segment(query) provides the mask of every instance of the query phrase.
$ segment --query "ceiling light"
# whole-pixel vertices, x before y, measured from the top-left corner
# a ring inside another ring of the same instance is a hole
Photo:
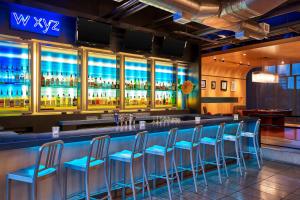
[[[118,2],[122,2],[124,0],[114,0],[112,1]]]
[[[222,58],[221,61],[224,62],[224,58]]]
[[[278,75],[273,74],[268,72],[263,71],[259,71],[257,72],[253,72],[252,75],[252,82],[263,83],[278,83]]]
[[[245,56],[248,54],[244,53],[241,55]]]
[[[214,56],[213,59],[215,62],[217,60],[216,56]]]
[[[282,65],[286,63],[282,60],[281,63]]]

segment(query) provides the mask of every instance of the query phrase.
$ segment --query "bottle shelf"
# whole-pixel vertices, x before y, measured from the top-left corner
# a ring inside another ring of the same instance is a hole
[[[40,87],[46,89],[48,88],[51,89],[53,88],[58,89],[77,89],[77,86],[44,86]]]

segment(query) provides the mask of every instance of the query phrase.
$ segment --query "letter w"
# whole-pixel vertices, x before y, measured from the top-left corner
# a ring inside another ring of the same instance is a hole
[[[18,14],[15,12],[13,12],[13,15],[16,21],[16,23],[19,25],[22,21],[23,26],[26,26],[30,18],[30,15],[27,15],[25,19],[24,17],[21,13],[18,17]]]

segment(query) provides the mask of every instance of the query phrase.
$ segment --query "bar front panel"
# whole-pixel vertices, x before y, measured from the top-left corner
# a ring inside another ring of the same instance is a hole
[[[117,60],[115,55],[105,54],[101,53],[89,52],[88,55],[88,110],[97,109],[114,109],[120,106],[120,69],[117,64]]]
[[[29,43],[22,43],[11,41],[0,40],[0,113],[26,112],[31,111],[31,49]]]
[[[41,45],[40,54],[40,78],[41,82],[40,95],[40,110],[77,110],[79,99],[78,97],[80,93],[80,75],[79,64],[80,56],[78,51],[74,49],[63,48]]]
[[[188,65],[178,64],[177,71],[178,86],[177,97],[177,108],[180,109],[186,109],[187,100],[187,96],[182,93],[181,87],[184,82],[188,80]]]
[[[141,108],[141,109],[150,107],[151,103],[151,66],[148,64],[147,59],[143,58],[138,58],[128,57],[126,56],[124,60],[125,72],[125,109],[130,109],[134,108],[137,109]]]
[[[155,108],[163,108],[176,107],[176,93],[177,89],[176,78],[176,67],[170,62],[155,61]]]

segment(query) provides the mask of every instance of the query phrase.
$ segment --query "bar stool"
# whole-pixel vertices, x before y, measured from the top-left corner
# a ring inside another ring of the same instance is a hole
[[[64,196],[65,199],[67,199],[67,180],[68,170],[71,170],[79,172],[84,173],[85,181],[85,192],[86,200],[90,200],[89,179],[89,173],[91,169],[99,168],[99,167],[103,166],[104,168],[104,173],[105,183],[107,188],[108,198],[112,199],[111,196],[108,178],[107,175],[107,160],[110,141],[110,138],[107,134],[106,136],[102,136],[93,138],[90,144],[89,150],[87,156],[69,161],[64,163],[64,166],[66,170],[65,175]]]
[[[177,128],[172,128],[168,133],[165,146],[156,145],[146,148],[145,153],[149,155],[162,157],[164,161],[163,160],[164,166],[165,176],[161,176],[156,174],[152,174],[149,176],[155,179],[155,178],[159,178],[166,179],[168,188],[169,198],[172,199],[171,189],[170,184],[170,180],[174,181],[175,177],[173,177],[173,168],[174,166],[177,181],[179,188],[181,194],[182,190],[178,173],[176,163],[174,157],[174,153],[175,153],[174,149],[176,141],[177,132]],[[168,159],[170,155],[171,157],[170,156],[171,164],[171,169],[172,177],[169,177],[169,174],[167,164],[167,157]],[[155,167],[156,169],[156,162],[154,162]]]
[[[123,183],[119,182],[115,183],[115,185],[123,187],[123,197],[125,196],[125,192],[124,188],[129,186],[132,190],[133,194],[133,199],[136,200],[136,183],[134,176],[133,167],[134,163],[138,160],[142,159],[142,163],[143,183],[143,196],[144,194],[144,185],[146,181],[146,186],[148,191],[148,195],[151,200],[151,195],[149,185],[146,174],[145,167],[144,153],[146,145],[147,135],[147,131],[143,131],[145,132],[140,132],[136,134],[134,144],[132,150],[125,150],[118,152],[115,153],[109,156],[109,175],[111,178],[111,165],[113,161],[117,161],[122,163],[123,179]],[[130,174],[131,184],[126,184],[126,179],[125,170],[126,164],[130,164]],[[137,187],[139,190],[140,188]],[[111,183],[110,186],[111,188]]]
[[[241,158],[243,163],[245,170],[246,168],[244,157],[242,151],[241,153],[242,148],[241,137],[241,132],[243,128],[244,122],[242,121],[238,123],[237,128],[235,134],[236,135],[228,134],[224,134],[223,136],[223,140],[229,142],[233,142],[235,146],[235,150],[236,156],[223,156],[226,158],[236,159],[239,167],[240,174],[241,176],[243,175],[241,165]]]
[[[241,132],[241,136],[245,138],[252,138],[254,150],[254,152],[241,150],[242,154],[246,153],[249,154],[255,155],[257,160],[258,167],[261,168],[261,164],[263,163],[262,155],[262,151],[259,145],[259,130],[261,121],[259,118],[256,122],[255,127],[253,132]]]
[[[184,150],[189,151],[189,154],[191,167],[183,167],[182,163],[181,162],[181,166],[178,167],[179,169],[184,170],[192,171],[194,183],[195,191],[198,192],[196,179],[199,171],[198,168],[199,167],[198,163],[198,159],[199,159],[201,168],[203,175],[204,180],[207,187],[207,182],[206,178],[205,171],[201,156],[200,149],[200,141],[202,136],[203,126],[201,125],[199,125],[194,128],[194,129],[191,141],[182,141],[176,142],[175,147],[175,149],[177,149],[181,151]],[[196,151],[196,167],[194,164],[193,153],[195,149]],[[180,154],[180,159],[182,162],[182,151]],[[197,171],[197,175],[196,173]]]
[[[10,200],[11,196],[10,194],[11,180],[27,183],[31,185],[31,200],[37,200],[37,186],[38,182],[45,179],[56,175],[57,183],[58,184],[61,198],[63,198],[61,193],[60,174],[60,161],[64,143],[60,140],[56,141],[43,144],[39,149],[38,156],[37,156],[35,165],[12,172],[7,174],[6,179],[6,200]]]
[[[204,156],[203,163],[206,164],[216,165],[217,167],[219,179],[220,184],[222,184],[222,180],[221,175],[220,166],[222,166],[221,161],[222,158],[223,166],[225,169],[226,176],[228,177],[227,167],[226,164],[224,156],[223,142],[223,138],[225,123],[222,123],[219,125],[218,126],[215,138],[207,137],[202,137],[200,141],[200,144],[203,145],[204,151],[203,150]],[[216,161],[215,162],[211,161],[206,161],[205,158],[205,152],[206,154],[205,148],[208,144],[208,146],[213,146],[214,148],[215,159]]]

